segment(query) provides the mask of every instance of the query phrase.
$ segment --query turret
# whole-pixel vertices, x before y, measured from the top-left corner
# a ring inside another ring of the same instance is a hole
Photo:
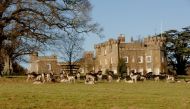
[[[89,51],[90,52],[85,52],[84,55],[85,60],[86,59],[93,58],[93,52]]]
[[[36,52],[34,52],[28,56],[30,56],[30,62],[36,61],[38,58],[38,53]]]
[[[119,38],[118,36],[118,41],[121,43],[125,43],[125,36],[122,34],[120,34]]]

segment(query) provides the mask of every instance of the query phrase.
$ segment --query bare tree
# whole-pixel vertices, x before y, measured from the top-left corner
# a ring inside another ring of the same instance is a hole
[[[60,53],[61,57],[69,66],[70,74],[73,74],[73,68],[82,57],[83,50],[82,46],[84,41],[84,37],[78,35],[80,34],[77,33],[71,33],[73,34],[68,34],[68,36],[64,37],[62,37],[62,40],[58,40],[57,45],[58,43],[57,49],[58,47],[58,52]]]
[[[2,59],[5,59],[4,56],[9,58],[10,62],[14,61],[24,55],[29,54],[32,52],[41,50],[47,46],[54,43],[54,40],[58,40],[56,39],[61,38],[56,35],[60,33],[60,31],[67,34],[73,31],[77,33],[85,33],[92,32],[97,34],[102,30],[97,28],[97,24],[92,22],[89,14],[92,8],[89,0],[1,0],[0,3],[0,49],[2,54],[0,55]],[[6,64],[5,60],[1,63]]]

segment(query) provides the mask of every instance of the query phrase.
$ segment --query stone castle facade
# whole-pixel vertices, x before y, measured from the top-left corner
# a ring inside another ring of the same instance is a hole
[[[46,56],[38,56],[38,53],[34,53],[30,55],[30,63],[28,69],[29,72],[45,73],[47,73],[53,72],[55,74],[59,74],[63,72],[63,71],[66,72],[70,72],[70,65],[69,67],[68,63],[64,62],[58,62],[57,56],[56,55]],[[74,73],[77,73],[78,72],[80,67],[79,63],[74,64],[76,65],[72,65],[72,70],[73,68],[72,72]]]
[[[117,66],[120,58],[123,58],[125,61],[127,69],[127,73],[128,73],[132,70],[136,72],[140,72],[144,74],[148,72],[152,72],[155,74],[159,74],[165,72],[167,72],[167,63],[166,58],[164,54],[164,50],[163,45],[165,41],[165,38],[161,37],[152,37],[144,38],[144,41],[135,41],[127,43],[125,41],[125,36],[121,35],[120,35],[117,40],[111,39],[103,43],[102,43],[95,45],[95,51],[96,49],[95,58],[96,56],[95,63],[95,69],[96,71],[100,70],[104,72],[107,70],[110,70],[117,74]]]
[[[80,61],[78,65],[77,72],[86,73],[91,72],[89,71],[94,71],[96,72],[101,71],[105,74],[106,70],[113,71],[115,75],[116,74],[118,73],[117,70],[118,63],[120,58],[124,58],[126,65],[128,75],[131,70],[132,70],[136,72],[140,72],[144,74],[148,72],[152,72],[156,74],[167,72],[167,62],[163,49],[164,51],[163,45],[165,41],[166,40],[162,37],[152,37],[144,38],[144,41],[134,41],[127,43],[125,41],[125,36],[121,35],[116,39],[109,39],[109,40],[102,43],[98,44],[95,45],[95,53],[93,52],[85,52],[82,59]],[[29,69],[30,71],[41,72],[47,72],[51,70],[55,72],[61,72],[64,68],[63,64],[62,64],[57,61],[57,57],[55,55],[49,56],[40,56],[39,57],[37,53],[33,53],[35,54],[30,55],[30,64]]]
[[[57,60],[57,56],[56,55],[48,56],[38,56],[38,53],[34,53],[30,55],[30,61],[28,69],[29,72],[45,73],[46,73],[50,71],[55,72],[61,72],[61,66],[58,62]]]

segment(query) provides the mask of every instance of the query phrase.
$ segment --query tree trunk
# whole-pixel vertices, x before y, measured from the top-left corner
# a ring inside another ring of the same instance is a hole
[[[69,72],[71,76],[72,74],[72,65],[69,61]]]
[[[2,73],[4,75],[8,75],[12,74],[13,71],[12,62],[9,56],[7,55],[6,54],[3,60],[4,64],[4,65]]]
[[[176,69],[176,73],[179,75],[187,75],[187,70],[186,72],[187,67],[186,69],[186,63],[181,61],[178,61],[177,68]]]
[[[178,67],[180,68],[177,68],[176,73],[179,75],[187,75],[186,69],[182,67]]]

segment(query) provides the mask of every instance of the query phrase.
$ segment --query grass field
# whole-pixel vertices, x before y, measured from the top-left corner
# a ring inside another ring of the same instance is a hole
[[[0,78],[0,109],[190,109],[190,84],[186,84],[185,82],[179,83],[168,83],[160,81],[160,82],[149,81],[136,83],[137,84],[128,84],[123,82],[119,83],[114,82],[110,83],[104,82],[98,83],[94,85],[86,85],[82,82],[78,82],[74,84],[54,83],[47,83],[39,85],[34,85],[31,83],[26,83],[25,78]]]

